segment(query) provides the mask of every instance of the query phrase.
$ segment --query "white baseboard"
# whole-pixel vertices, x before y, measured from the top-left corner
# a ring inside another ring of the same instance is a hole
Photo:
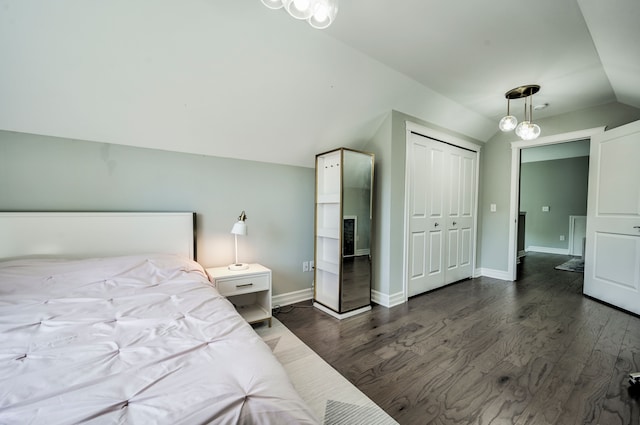
[[[399,292],[395,294],[390,295],[381,293],[381,292],[372,289],[371,292],[372,302],[373,302],[382,306],[389,308],[405,303],[405,297],[403,292]]]
[[[527,251],[537,252],[542,253],[558,254],[565,255],[569,255],[569,249],[547,247],[537,246],[528,246],[526,250]]]
[[[506,271],[490,269],[486,268],[480,268],[480,275],[483,276],[496,279],[508,281],[513,281],[511,274]]]
[[[314,303],[313,306],[318,309],[331,316],[340,320],[351,317],[364,312],[371,310],[371,305],[367,306],[345,313],[338,313],[318,303]]]
[[[313,288],[308,288],[306,289],[272,296],[272,304],[275,308],[275,306],[284,306],[308,300],[313,299]]]

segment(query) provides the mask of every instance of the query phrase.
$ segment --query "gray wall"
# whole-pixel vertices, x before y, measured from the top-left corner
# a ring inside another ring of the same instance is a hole
[[[568,249],[569,239],[569,215],[586,215],[587,207],[587,200],[589,157],[577,157],[564,159],[523,163],[521,169],[520,211],[526,212],[525,246],[535,246],[551,248]],[[542,206],[549,206],[549,212],[542,212]],[[560,235],[565,235],[565,240],[560,242]]]
[[[390,207],[391,183],[389,176],[391,172],[391,137],[392,115],[390,112],[385,118],[374,136],[362,150],[374,153],[374,174],[372,239],[372,290],[389,295],[389,268],[388,259],[390,255],[389,230],[390,226],[389,211]]]
[[[0,211],[195,211],[198,215],[198,261],[205,266],[227,265],[233,261],[234,247],[230,229],[243,209],[247,214],[248,236],[239,238],[239,260],[245,262],[259,262],[273,270],[273,295],[311,288],[313,273],[302,273],[302,261],[313,260],[314,169],[180,153],[11,132],[0,130]]]
[[[484,145],[481,157],[480,174],[481,187],[480,200],[480,222],[481,236],[479,240],[478,252],[479,266],[486,269],[504,272],[508,271],[509,251],[509,214],[511,170],[511,142],[519,140],[513,133],[503,133],[499,131]],[[640,119],[640,110],[617,102],[535,121],[543,128],[541,137],[602,126],[615,127]],[[489,212],[491,202],[498,206],[496,212]]]

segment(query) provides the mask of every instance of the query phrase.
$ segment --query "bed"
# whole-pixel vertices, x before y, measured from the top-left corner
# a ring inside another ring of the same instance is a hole
[[[182,424],[249,424],[318,423],[316,419],[292,386],[284,370],[263,341],[235,310],[232,305],[213,288],[203,267],[195,261],[194,214],[65,213],[0,213],[0,424],[151,423]]]

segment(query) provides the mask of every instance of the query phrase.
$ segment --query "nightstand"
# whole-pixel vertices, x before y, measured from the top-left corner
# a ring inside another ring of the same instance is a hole
[[[236,271],[229,270],[227,266],[208,268],[206,270],[210,277],[213,284],[223,296],[233,303],[240,315],[250,324],[268,320],[269,327],[271,327],[272,310],[271,293],[271,270],[259,264],[249,264],[249,268],[244,270]]]

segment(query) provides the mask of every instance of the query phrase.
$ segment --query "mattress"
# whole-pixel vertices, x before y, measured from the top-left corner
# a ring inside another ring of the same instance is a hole
[[[0,424],[70,424],[74,423],[187,424],[251,424],[318,423],[293,387],[284,370],[265,343],[208,281],[206,273],[198,263],[175,256],[154,255],[70,260],[41,258],[0,261]]]

